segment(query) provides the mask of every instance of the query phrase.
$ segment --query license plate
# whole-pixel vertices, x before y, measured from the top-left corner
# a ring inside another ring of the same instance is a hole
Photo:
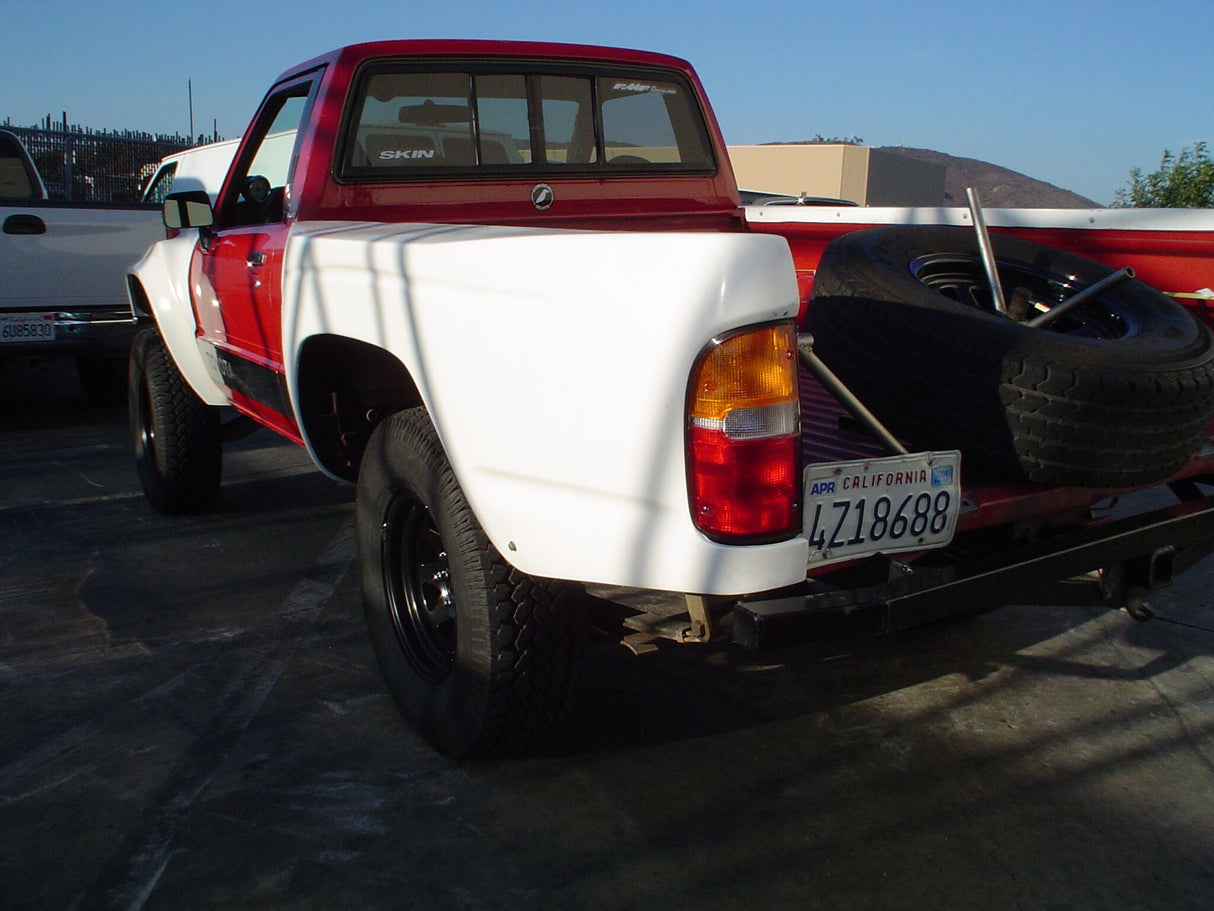
[[[55,324],[53,314],[0,314],[0,343],[41,342],[55,340]]]
[[[881,553],[886,554],[935,548],[951,542],[960,508],[960,453],[956,451],[916,453],[893,457],[811,465],[804,469],[804,532],[810,544],[809,566],[813,568]]]

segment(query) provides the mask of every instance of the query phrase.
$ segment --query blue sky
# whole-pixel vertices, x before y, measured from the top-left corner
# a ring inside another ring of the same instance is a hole
[[[1153,171],[1163,151],[1214,140],[1214,68],[1211,64],[1214,6],[1212,0],[1159,0],[1155,2],[961,2],[957,0],[780,0],[743,2],[662,0],[514,0],[508,3],[392,0],[206,0],[189,4],[175,0],[0,0],[0,121],[32,126],[48,114],[91,127],[188,133],[188,83],[193,82],[195,132],[239,135],[271,80],[288,66],[342,44],[387,38],[456,37],[548,40],[636,47],[690,59],[704,81],[728,142],[739,144],[856,135],[869,145],[903,145],[984,159],[1108,204],[1134,166]]]

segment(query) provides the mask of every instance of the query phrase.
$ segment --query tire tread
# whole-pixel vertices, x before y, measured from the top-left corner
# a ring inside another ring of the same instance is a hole
[[[357,518],[359,559],[368,624],[385,679],[404,715],[423,736],[448,755],[464,758],[521,753],[554,729],[567,715],[576,691],[588,625],[583,589],[571,583],[533,577],[512,566],[490,541],[468,505],[425,410],[417,408],[390,416],[373,432],[360,473]],[[452,580],[459,579],[457,612],[474,611],[473,623],[484,632],[484,643],[456,635],[457,662],[448,679],[435,683],[413,674],[387,619],[379,541],[382,505],[391,489],[403,486],[432,487],[431,513],[437,508],[446,516],[438,521],[452,566]],[[454,687],[461,692],[459,711],[452,711],[445,696]]]
[[[204,512],[213,507],[219,496],[222,474],[222,447],[220,433],[219,410],[202,401],[181,375],[157,330],[148,328],[140,331],[133,342],[128,387],[130,415],[138,469],[145,496],[158,511],[168,514],[190,514]],[[142,441],[142,408],[138,399],[145,387],[148,396],[154,445],[148,448]]]
[[[808,321],[819,355],[880,419],[913,445],[925,448],[960,448],[966,462],[990,474],[1045,483],[1098,487],[1129,487],[1162,480],[1180,469],[1205,436],[1214,410],[1214,348],[1208,331],[1194,321],[1193,341],[1162,353],[1149,363],[1145,354],[1124,360],[1087,349],[1071,361],[1066,355],[1066,337],[1039,330],[1010,339],[998,320],[981,319],[962,309],[902,302],[891,290],[895,282],[915,283],[904,262],[910,230],[879,229],[838,238],[824,252],[816,277]],[[925,244],[949,242],[944,229],[927,229]],[[1161,309],[1178,307],[1159,294]],[[894,275],[889,285],[869,277]]]

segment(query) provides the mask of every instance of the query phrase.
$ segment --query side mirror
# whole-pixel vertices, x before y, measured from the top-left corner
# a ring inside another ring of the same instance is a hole
[[[163,211],[163,221],[167,228],[176,230],[207,227],[214,223],[214,214],[209,196],[204,190],[191,190],[168,194],[164,200]]]

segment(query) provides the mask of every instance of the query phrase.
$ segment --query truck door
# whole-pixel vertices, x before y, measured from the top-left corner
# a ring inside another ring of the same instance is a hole
[[[200,339],[213,346],[218,363],[237,408],[250,413],[288,435],[299,439],[285,387],[281,313],[281,281],[289,218],[289,192],[298,134],[309,105],[314,78],[306,78],[283,87],[267,98],[240,153],[239,160],[218,200],[215,223],[196,248],[191,266],[191,285]]]

